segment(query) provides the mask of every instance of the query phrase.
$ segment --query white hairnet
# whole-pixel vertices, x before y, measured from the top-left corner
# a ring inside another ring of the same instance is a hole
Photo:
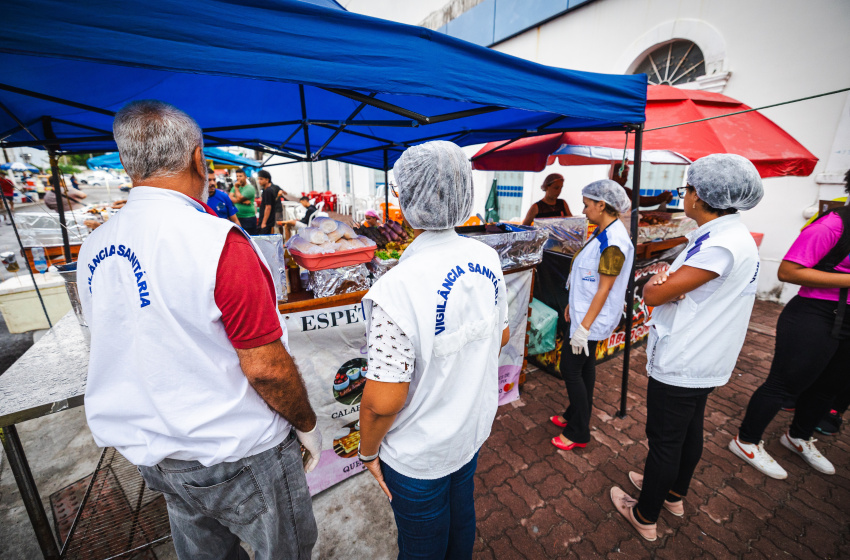
[[[758,172],[752,162],[742,156],[733,154],[711,154],[695,161],[690,167],[687,174],[687,184],[695,188],[698,197],[712,207],[718,209],[734,208],[740,210],[748,210],[756,206],[763,197],[763,185]]]
[[[590,183],[582,189],[582,196],[593,200],[605,202],[620,213],[626,212],[630,207],[630,201],[624,189],[617,183],[609,179],[604,179]]]
[[[400,208],[411,227],[426,230],[441,230],[455,227],[468,219],[472,207],[473,199],[472,167],[464,152],[454,143],[443,141],[433,141],[408,148],[396,162],[393,168],[395,178],[397,182]]]

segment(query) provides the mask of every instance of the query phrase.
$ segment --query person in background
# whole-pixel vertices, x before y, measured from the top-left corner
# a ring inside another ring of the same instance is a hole
[[[78,182],[75,176],[75,175],[72,174],[70,178],[70,180],[72,188],[80,190],[79,189]]]
[[[283,223],[285,230],[286,237],[288,238],[293,232],[292,230],[296,230],[305,227],[309,224],[310,218],[318,209],[311,203],[309,197],[303,195],[300,199],[301,204],[306,210],[305,215],[299,220],[292,220],[284,221]]]
[[[377,227],[381,222],[379,216],[377,212],[373,210],[367,210],[365,213],[365,219],[363,223],[362,221],[362,226],[367,228],[372,227]]]
[[[182,560],[202,558],[248,559],[239,541],[248,542],[258,559],[309,558],[318,534],[305,472],[315,467],[322,450],[321,435],[302,379],[287,348],[287,333],[277,308],[271,272],[260,251],[240,227],[219,218],[203,201],[208,191],[202,131],[192,118],[171,105],[151,99],[126,104],[114,117],[113,132],[124,167],[133,182],[126,206],[84,240],[79,256],[82,308],[92,336],[85,399],[86,418],[97,446],[114,447],[138,468],[149,489],[164,494],[176,554]],[[300,443],[308,450],[303,459]]]
[[[237,210],[237,217],[243,229],[250,235],[257,235],[257,215],[255,202],[256,194],[256,189],[247,180],[247,175],[245,170],[240,168],[236,172],[236,182],[229,195]]]
[[[550,440],[554,446],[565,451],[585,447],[590,440],[590,421],[593,402],[597,342],[608,338],[620,322],[625,294],[632,268],[634,249],[627,230],[618,217],[631,206],[621,186],[610,180],[600,180],[587,185],[582,191],[585,215],[590,222],[598,226],[593,236],[573,258],[568,281],[569,301],[563,317],[570,325],[570,353],[565,346],[561,353],[560,371],[566,385],[569,405],[563,415],[550,417],[550,421],[563,430],[562,434]]]
[[[228,195],[223,191],[218,189],[213,169],[207,168],[208,194],[207,204],[211,207],[218,217],[230,220],[237,225],[241,225],[237,217],[237,210],[234,204]]]
[[[14,194],[15,188],[13,183],[7,178],[7,174],[5,170],[0,170],[0,192],[8,205],[9,205],[9,211],[14,212]],[[3,208],[4,223],[11,223],[11,219],[7,211]]]
[[[564,182],[563,176],[554,172],[546,177],[541,187],[545,194],[542,199],[531,205],[522,225],[531,225],[536,218],[565,217],[573,216],[566,202],[559,198]]]
[[[767,379],[752,395],[737,435],[729,444],[729,449],[736,455],[766,475],[778,479],[787,478],[787,472],[764,449],[762,434],[785,402],[797,402],[790,428],[779,438],[782,445],[798,455],[813,468],[825,474],[835,474],[835,466],[815,448],[813,432],[832,407],[834,399],[844,397],[844,403],[835,403],[846,410],[846,392],[850,387],[850,312],[846,311],[850,297],[850,206],[845,205],[826,214],[803,229],[781,262],[778,272],[778,280],[802,286],[797,294],[784,308],[777,321],[775,353]],[[846,188],[850,195],[850,171]]]
[[[399,558],[471,559],[475,537],[474,476],[479,449],[488,438],[498,405],[498,354],[509,338],[507,293],[497,253],[485,244],[456,235],[454,228],[469,217],[473,200],[472,167],[463,150],[451,142],[437,141],[409,147],[394,165],[401,213],[417,235],[397,266],[381,277],[364,297],[368,337],[368,370],[360,411],[361,439],[359,457],[389,498],[398,530]]]
[[[65,211],[81,209],[84,205],[79,202],[88,197],[87,194],[74,188],[67,188],[67,196],[63,195],[61,197]],[[56,194],[53,188],[53,176],[48,177],[48,188],[43,199],[46,206],[53,211],[58,211],[58,206]]]
[[[760,264],[757,246],[737,211],[754,208],[763,197],[763,185],[755,167],[748,159],[732,154],[714,154],[696,160],[687,171],[687,186],[680,190],[686,215],[696,221],[698,228],[688,235],[688,243],[667,271],[658,273],[645,285],[643,293],[646,304],[653,307],[646,353],[648,375],[646,432],[649,448],[643,474],[630,471],[627,477],[640,492],[639,500],[634,499],[616,485],[610,489],[610,497],[617,511],[648,541],[657,540],[657,519],[663,508],[678,518],[684,515],[684,500],[703,449],[703,426],[706,402],[713,389],[728,382],[745,339],[756,292]]]
[[[625,166],[620,172],[621,165],[619,162],[611,165],[610,174],[610,178],[622,187],[626,193],[629,200],[631,201],[633,192],[631,188],[626,187],[630,170],[629,166]],[[672,200],[673,196],[671,192],[665,191],[658,195],[652,196],[639,196],[639,207],[646,207],[655,206],[668,203]]]
[[[261,200],[259,212],[260,216],[260,220],[259,235],[267,235],[271,234],[276,223],[276,218],[282,214],[282,207],[281,203],[282,189],[271,182],[271,174],[266,170],[260,170],[257,175],[257,182],[262,190],[261,195]]]

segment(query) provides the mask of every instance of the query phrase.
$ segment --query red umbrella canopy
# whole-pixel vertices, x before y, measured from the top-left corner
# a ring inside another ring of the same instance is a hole
[[[722,94],[657,85],[648,87],[645,130],[643,140],[643,150],[670,150],[681,154],[692,160],[714,153],[732,153],[741,155],[752,161],[763,178],[791,175],[807,176],[812,173],[818,159],[791,136],[765,116],[756,111],[692,124],[652,130],[661,127],[748,110],[748,106]],[[541,171],[548,156],[562,144],[623,148],[624,144],[624,132],[570,132],[520,140],[474,161],[475,169],[490,170]],[[490,142],[475,155],[482,154],[505,142]],[[634,148],[634,134],[629,137],[629,148]]]

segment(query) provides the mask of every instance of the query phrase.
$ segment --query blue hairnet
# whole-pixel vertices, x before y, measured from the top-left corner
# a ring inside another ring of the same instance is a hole
[[[609,179],[604,179],[590,183],[582,189],[582,196],[593,200],[605,202],[620,213],[626,212],[630,207],[630,202],[624,189],[617,183]]]
[[[396,162],[393,168],[395,178],[398,184],[399,205],[408,223],[415,229],[432,230],[441,230],[451,228],[463,223],[469,218],[473,202],[472,167],[467,157],[460,147],[450,142],[442,141],[433,141],[408,148]]]
[[[695,188],[698,197],[712,207],[718,209],[729,209],[748,210],[756,206],[764,195],[761,177],[752,162],[742,156],[734,154],[711,154],[695,161],[690,167],[687,174],[687,184]]]

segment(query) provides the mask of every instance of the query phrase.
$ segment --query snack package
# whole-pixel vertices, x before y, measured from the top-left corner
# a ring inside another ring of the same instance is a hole
[[[351,227],[344,223],[338,222],[338,231],[343,231],[343,236],[347,239],[353,239],[357,237],[357,235]]]
[[[320,245],[313,244],[298,235],[291,237],[288,246],[289,249],[297,251],[304,254],[320,254],[324,252]]]
[[[309,242],[319,245],[330,241],[326,233],[316,227],[308,227],[301,230],[298,235]]]
[[[336,229],[326,234],[331,242],[336,242],[343,238],[343,234],[344,234],[343,230],[337,227]]]
[[[315,227],[328,234],[338,229],[339,222],[327,217],[314,217],[311,223],[311,227]]]
[[[356,237],[361,243],[363,247],[369,247],[376,246],[376,242],[366,236],[360,235]]]

